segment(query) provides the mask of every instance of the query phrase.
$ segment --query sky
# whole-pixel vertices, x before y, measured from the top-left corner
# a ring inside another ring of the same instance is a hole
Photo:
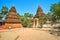
[[[40,5],[44,13],[47,14],[49,12],[51,4],[57,3],[60,2],[60,0],[0,0],[0,8],[1,10],[2,6],[5,6],[9,8],[9,10],[12,6],[13,4],[15,6],[17,13],[20,13],[18,14],[23,15],[25,13],[30,13],[34,15],[35,15],[38,7],[38,5]]]

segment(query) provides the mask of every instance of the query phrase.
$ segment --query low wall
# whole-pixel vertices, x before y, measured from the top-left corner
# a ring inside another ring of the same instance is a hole
[[[6,24],[2,27],[5,28],[21,28],[23,26],[20,24],[14,24],[16,23],[12,24],[4,23]]]

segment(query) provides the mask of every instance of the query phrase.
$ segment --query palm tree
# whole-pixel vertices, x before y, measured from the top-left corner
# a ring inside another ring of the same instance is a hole
[[[8,13],[8,8],[6,6],[2,6],[1,12],[4,16],[5,15]]]
[[[0,12],[0,19],[1,21],[3,17]]]
[[[5,16],[8,12],[8,8],[6,6],[2,6],[1,10],[0,11],[0,20],[3,20],[1,19],[5,17]]]

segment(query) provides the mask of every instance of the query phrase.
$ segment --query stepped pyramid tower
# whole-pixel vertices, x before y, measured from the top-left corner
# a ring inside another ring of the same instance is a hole
[[[35,16],[33,19],[33,26],[31,26],[36,28],[40,26],[39,20],[39,16],[40,17],[45,15],[41,7],[39,5]]]
[[[22,26],[21,22],[16,11],[15,7],[13,5],[10,10],[6,16],[5,23],[4,29],[5,28],[21,28]]]
[[[33,23],[33,27],[40,27],[39,18],[40,17],[44,15],[45,15],[41,7],[39,5],[35,16],[33,20],[34,20]]]
[[[39,18],[41,16],[45,15],[41,7],[39,5],[36,13],[36,14],[34,18]]]

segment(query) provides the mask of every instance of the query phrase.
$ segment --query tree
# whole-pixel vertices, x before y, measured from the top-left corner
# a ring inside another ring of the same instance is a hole
[[[0,13],[0,20],[2,20],[3,16],[2,17],[2,13]]]
[[[51,12],[49,12],[47,13],[47,17],[51,22],[52,20],[52,16]]]
[[[25,13],[24,16],[30,18],[34,17],[33,16],[33,14],[27,13]]]
[[[60,2],[58,3],[52,4],[50,8],[50,11],[53,15],[54,16],[60,17]]]
[[[23,27],[27,27],[30,23],[32,19],[33,15],[28,13],[23,14],[25,15],[20,15],[20,18],[22,22]]]
[[[8,8],[6,6],[2,6],[1,12],[4,16],[5,15],[8,13]]]
[[[6,6],[2,6],[1,10],[0,11],[0,20],[3,20],[1,19],[5,17],[5,16],[8,12],[8,8]]]
[[[44,24],[47,20],[47,16],[45,15],[39,17],[40,24]]]

